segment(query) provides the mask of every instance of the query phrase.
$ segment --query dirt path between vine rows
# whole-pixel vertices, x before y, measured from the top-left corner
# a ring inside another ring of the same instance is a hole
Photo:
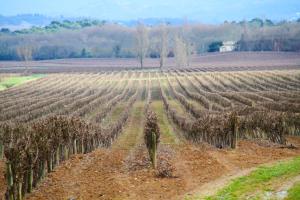
[[[122,167],[126,156],[131,148],[137,143],[138,137],[142,132],[143,122],[143,112],[144,102],[138,102],[134,104],[130,118],[122,134],[116,143],[111,148],[107,149],[102,148],[85,155],[79,155],[73,156],[70,160],[66,161],[63,165],[56,168],[55,172],[51,173],[41,185],[32,194],[28,195],[28,199],[110,199],[118,197],[121,192],[127,190],[127,188],[121,185],[119,181],[122,177],[119,171]]]

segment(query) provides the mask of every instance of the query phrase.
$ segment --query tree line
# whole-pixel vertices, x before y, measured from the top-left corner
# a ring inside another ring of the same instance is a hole
[[[189,61],[191,56],[205,52],[212,51],[217,51],[224,41],[234,41],[236,45],[235,51],[300,51],[300,30],[299,21],[275,23],[269,20],[254,19],[250,21],[236,22],[225,22],[219,25],[193,24],[185,23],[181,25],[177,25],[163,24],[155,26],[148,26],[142,23],[138,23],[135,27],[129,27],[114,23],[108,23],[101,21],[90,21],[72,22],[68,21],[60,22],[53,22],[49,25],[34,32],[35,29],[25,30],[19,32],[1,31],[0,36],[0,60],[36,60],[69,58],[86,58],[90,57],[97,58],[137,58],[141,66],[143,66],[145,58],[160,58],[160,66],[163,66],[167,57],[175,57],[176,63],[180,66],[189,66]],[[42,30],[52,30],[50,31],[40,31]]]

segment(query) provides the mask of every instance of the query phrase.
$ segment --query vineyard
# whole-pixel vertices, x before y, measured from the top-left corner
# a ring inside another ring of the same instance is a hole
[[[291,156],[299,155],[300,135],[300,70],[239,71],[209,72],[194,68],[178,70],[137,70],[103,71],[96,73],[85,73],[51,74],[0,92],[0,167],[0,196],[9,199],[54,199],[113,199],[119,197],[123,199],[167,199],[179,197],[201,185],[230,171],[252,167],[264,163]],[[157,166],[153,176],[146,146],[148,146],[150,156],[157,153],[150,148],[158,146]],[[177,163],[179,158],[184,164]],[[154,130],[157,134],[151,135]]]

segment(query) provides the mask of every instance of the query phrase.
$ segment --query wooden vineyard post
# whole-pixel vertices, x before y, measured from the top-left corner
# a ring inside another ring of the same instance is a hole
[[[19,181],[17,185],[17,200],[22,200],[23,195],[22,192],[22,184],[23,186],[22,181]]]
[[[231,132],[232,130],[231,145],[230,143],[231,148],[234,148],[232,149],[236,148],[237,144],[238,130],[238,120],[237,115],[236,113],[232,113],[230,117],[231,129],[232,129]]]
[[[0,160],[3,160],[4,154],[4,146],[2,141],[0,139]]]
[[[147,147],[152,166],[155,170],[157,166],[157,158],[156,160],[157,154],[157,146],[159,142],[160,131],[157,122],[157,118],[154,112],[150,111],[148,112],[147,113],[147,117],[145,126],[144,131],[144,135],[145,143]]]
[[[77,141],[78,140],[74,139],[73,144],[73,154],[77,154]]]
[[[41,173],[40,171],[41,175],[41,179],[43,179],[46,175],[46,165],[47,161],[45,160],[43,160],[41,164]]]
[[[236,120],[234,124],[233,137],[234,139],[232,148],[236,148],[237,147],[238,133],[238,121]]]
[[[280,121],[282,129],[282,131],[280,131],[279,135],[280,139],[279,137],[280,140],[279,143],[285,145],[286,145],[285,133],[286,135],[288,131],[286,130],[288,130],[287,125],[285,121],[285,118],[282,116],[281,115]]]
[[[152,142],[151,140],[152,145],[151,154],[150,158],[152,163],[153,168],[156,169],[157,165],[156,157],[157,153],[157,146],[156,137],[156,133],[152,132]]]
[[[67,160],[68,158],[68,149],[67,145],[64,145],[63,150],[64,148],[64,160]]]
[[[49,156],[48,154],[47,165],[48,173],[52,172],[53,168],[53,165],[51,153],[50,154]]]
[[[212,105],[213,107],[212,103],[209,103],[209,111],[212,111]]]
[[[85,152],[84,143],[84,139],[82,139],[81,142],[81,153],[84,154]]]
[[[28,187],[27,192],[30,193],[32,192],[33,186],[33,166],[31,162],[29,167],[27,181],[28,179]]]
[[[7,177],[7,183],[8,199],[10,200],[14,200],[14,191],[13,186],[14,182],[13,179],[12,166],[10,162],[8,162],[6,163]]]
[[[60,147],[58,146],[55,152],[55,163],[57,167],[60,163]]]

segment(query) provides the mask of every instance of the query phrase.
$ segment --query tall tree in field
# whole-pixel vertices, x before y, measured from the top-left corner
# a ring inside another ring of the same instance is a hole
[[[33,50],[32,46],[26,45],[27,46],[23,45],[25,46],[20,46],[16,49],[19,59],[24,61],[26,62],[25,67],[25,75],[28,71],[28,65],[27,61],[32,60],[32,56]]]
[[[168,36],[166,26],[167,25],[164,24],[160,25],[159,30],[159,35],[160,39],[159,44],[160,60],[160,68],[162,68],[164,66],[167,55]]]
[[[186,44],[182,37],[178,36],[175,36],[175,45],[174,50],[176,62],[177,67],[187,67],[188,62],[187,58],[188,59],[187,45]]]
[[[245,19],[242,23],[242,27],[243,29],[239,43],[238,49],[240,50],[238,51],[246,51],[250,50],[248,48],[248,42],[249,38],[248,29],[247,22]]]
[[[187,60],[187,66],[190,66],[191,58],[191,54],[192,56],[194,49],[193,51],[194,47],[193,44],[191,42],[187,41],[185,42],[186,46]]]
[[[184,23],[181,30],[182,39],[185,44],[186,52],[186,57],[187,55],[186,62],[186,66],[188,66],[190,65],[191,55],[193,54],[194,50],[194,46],[192,40],[190,36],[191,31],[191,27],[188,22],[188,20],[186,17],[184,20]]]
[[[144,64],[144,60],[146,56],[148,50],[149,44],[148,32],[147,27],[143,26],[145,25],[141,23],[139,23],[136,28],[137,30],[137,56],[140,63],[141,68],[143,68]]]

